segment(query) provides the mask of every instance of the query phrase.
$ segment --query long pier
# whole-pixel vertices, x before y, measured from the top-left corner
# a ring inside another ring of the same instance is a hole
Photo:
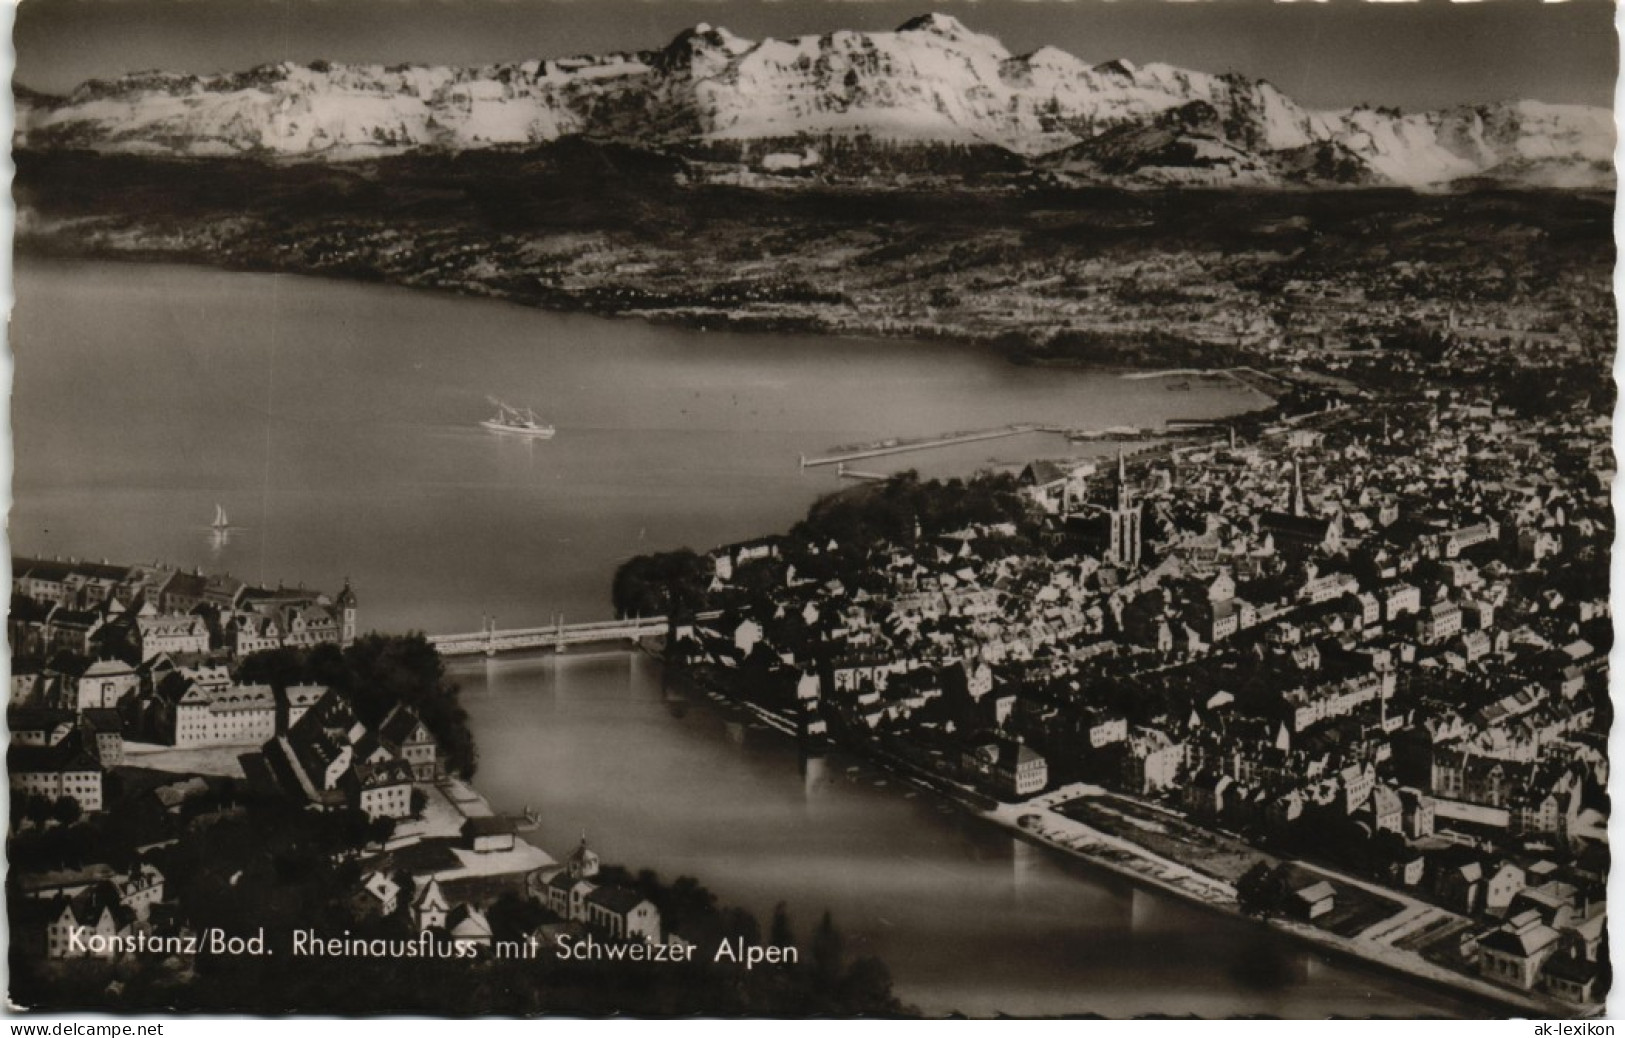
[[[996,429],[951,434],[923,439],[886,443],[870,447],[838,452],[826,456],[809,458],[803,455],[800,460],[800,467],[807,468],[838,464],[902,453],[933,449],[1027,434],[1036,432],[1057,431],[1039,424],[1020,424]]]
[[[569,646],[625,641],[635,643],[643,639],[666,635],[668,628],[668,617],[656,616],[565,625],[561,614],[551,626],[514,629],[497,629],[494,621],[487,621],[479,632],[433,635],[427,639],[442,656],[496,655],[500,653],[550,648],[561,653]]]

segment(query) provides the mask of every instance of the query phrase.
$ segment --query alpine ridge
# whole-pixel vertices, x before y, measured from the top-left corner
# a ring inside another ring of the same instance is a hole
[[[1521,99],[1408,114],[1384,107],[1311,112],[1263,80],[1118,60],[1092,66],[1051,46],[1020,56],[950,16],[934,13],[914,18],[891,32],[853,32],[753,41],[701,22],[661,49],[471,68],[283,63],[222,75],[147,72],[85,83],[63,98],[17,89],[16,148],[186,156],[249,156],[300,161],[352,161],[408,152],[522,148],[574,136],[670,151],[702,148],[767,174],[818,174],[823,141],[897,149],[946,146],[996,149],[1019,166],[1068,182],[1191,186],[1386,185],[1433,188],[1468,182],[1575,188],[1611,186],[1615,125],[1608,109]]]

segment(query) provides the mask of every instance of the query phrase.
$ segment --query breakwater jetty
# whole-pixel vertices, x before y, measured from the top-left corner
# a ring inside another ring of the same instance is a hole
[[[926,450],[1042,432],[1059,433],[1063,431],[1059,428],[1031,423],[1023,423],[993,429],[951,433],[921,439],[884,441],[876,444],[833,451],[825,456],[809,457],[804,454],[800,456],[800,467],[804,469],[822,466],[839,465],[861,460],[909,452]]]

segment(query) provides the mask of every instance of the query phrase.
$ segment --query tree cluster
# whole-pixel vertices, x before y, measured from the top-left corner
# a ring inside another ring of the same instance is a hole
[[[1283,863],[1272,866],[1262,860],[1249,868],[1236,882],[1237,903],[1244,914],[1262,918],[1278,915],[1285,911],[1292,892],[1290,876],[1287,865]]]
[[[445,674],[444,660],[420,632],[403,635],[366,634],[344,649],[328,643],[308,649],[286,647],[253,654],[244,659],[238,675],[240,682],[270,684],[281,689],[300,683],[324,684],[346,696],[359,720],[370,727],[379,724],[398,703],[412,707],[436,739],[446,757],[448,770],[465,778],[473,777],[477,760],[476,747],[466,712],[460,704],[460,687]]]
[[[619,616],[650,616],[687,617],[707,606],[707,586],[712,575],[709,561],[688,548],[673,551],[634,557],[619,567],[614,576],[611,592],[612,603]]]

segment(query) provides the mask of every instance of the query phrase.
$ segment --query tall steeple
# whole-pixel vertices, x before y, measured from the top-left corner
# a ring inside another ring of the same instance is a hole
[[[357,599],[347,576],[336,601],[339,611],[339,619],[341,627],[341,644],[347,647],[355,641],[357,622]]]
[[[1293,515],[1301,517],[1307,514],[1301,480],[1301,473],[1298,459],[1294,456],[1292,463],[1292,478],[1293,476],[1291,511]]]
[[[1108,557],[1112,562],[1133,567],[1138,566],[1141,556],[1141,511],[1139,506],[1133,502],[1127,479],[1124,452],[1120,449],[1118,453],[1118,467],[1115,508],[1108,513],[1109,531]]]
[[[567,858],[565,862],[566,869],[572,879],[590,879],[598,874],[600,861],[598,855],[588,847],[586,833],[583,831],[579,845]]]

